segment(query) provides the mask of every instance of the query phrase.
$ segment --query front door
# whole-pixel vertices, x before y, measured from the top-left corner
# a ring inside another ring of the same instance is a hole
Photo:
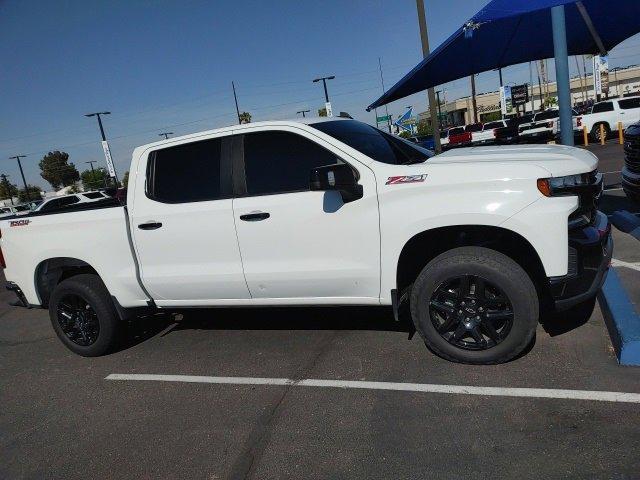
[[[159,305],[205,305],[227,300],[250,298],[244,278],[233,218],[230,156],[226,154],[229,136],[182,144],[150,152],[146,166],[141,160],[139,169],[146,169],[146,175],[139,173],[132,207],[131,229],[140,265],[142,282]]]
[[[304,299],[301,303],[331,303],[333,298],[337,302],[374,303],[379,299],[380,243],[377,199],[374,174],[367,167],[354,161],[348,162],[359,172],[359,182],[364,188],[364,198],[345,204],[337,191],[320,192],[308,190],[311,168],[346,161],[339,150],[305,131],[283,127],[282,131],[258,129],[244,135],[244,175],[246,192],[234,199],[234,212],[245,276],[252,298],[281,299],[285,298]]]

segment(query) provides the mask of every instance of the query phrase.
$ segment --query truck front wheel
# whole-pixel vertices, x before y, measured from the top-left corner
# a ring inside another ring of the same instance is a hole
[[[441,254],[426,265],[414,283],[411,294],[411,313],[415,326],[428,348],[441,357],[456,362],[475,364],[494,364],[506,362],[520,354],[532,341],[538,321],[539,303],[535,287],[526,272],[512,259],[496,251],[481,247],[461,247]]]
[[[49,303],[49,314],[55,332],[65,346],[73,352],[82,356],[91,357],[103,355],[113,348],[116,343],[119,322],[115,308],[105,285],[97,275],[89,274],[80,274],[67,279],[59,283],[52,292]]]

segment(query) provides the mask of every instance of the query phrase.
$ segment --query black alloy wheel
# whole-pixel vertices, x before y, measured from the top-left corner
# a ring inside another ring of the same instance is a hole
[[[78,295],[69,293],[61,297],[57,305],[57,321],[63,333],[75,344],[85,347],[94,344],[98,338],[100,331],[100,325],[97,314],[90,304],[83,298]]]
[[[429,313],[432,324],[441,337],[456,347],[468,350],[486,350],[494,347],[502,342],[507,336],[512,328],[514,317],[514,311],[509,297],[498,287],[486,279],[475,275],[461,275],[447,280],[441,283],[432,294],[429,304]]]

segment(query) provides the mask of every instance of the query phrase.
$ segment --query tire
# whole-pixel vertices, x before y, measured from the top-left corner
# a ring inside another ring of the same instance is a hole
[[[455,362],[473,364],[496,364],[506,362],[521,354],[530,344],[535,334],[539,315],[539,302],[536,289],[526,272],[512,259],[496,251],[481,247],[461,247],[445,252],[428,263],[421,272],[412,287],[410,304],[412,317],[417,331],[429,349],[440,357]],[[457,278],[467,278],[469,296],[464,296],[468,305],[461,307],[459,297],[464,289],[461,279],[457,292],[447,286],[455,283]],[[437,328],[444,330],[448,322],[454,322],[455,331],[440,333]],[[444,305],[440,300],[441,293],[449,298]],[[462,339],[455,340],[460,328]],[[446,319],[436,327],[445,314]],[[474,295],[478,301],[469,300]],[[481,293],[486,300],[480,300]],[[488,322],[494,328],[491,332]],[[450,302],[454,305],[451,313]],[[440,309],[441,304],[446,310]],[[469,313],[475,307],[475,312]]]
[[[81,356],[90,357],[100,356],[106,354],[116,346],[120,323],[117,313],[107,289],[99,277],[93,274],[80,274],[60,282],[53,291],[49,301],[49,313],[53,328],[59,338],[68,349]],[[70,315],[77,319],[78,315],[83,316],[81,320],[72,321]],[[79,323],[84,323],[85,328],[78,327]],[[73,311],[81,313],[74,315]]]
[[[624,189],[625,194],[628,199],[632,202],[638,204],[640,204],[640,192],[636,193],[637,192],[633,192],[628,189]]]
[[[602,123],[602,122],[594,125],[591,131],[591,137],[593,142],[599,142],[601,141],[600,136],[600,125],[604,125],[604,131],[605,141],[609,137],[611,133],[611,129],[607,123]]]

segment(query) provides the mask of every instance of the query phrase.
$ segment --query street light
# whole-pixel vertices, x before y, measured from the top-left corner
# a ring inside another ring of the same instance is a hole
[[[168,136],[173,134],[173,132],[162,132],[164,133],[160,133],[159,136],[164,136],[166,140],[167,138],[168,140]]]
[[[20,159],[26,157],[26,155],[17,155],[9,158],[12,159],[16,159],[18,163],[19,168],[23,182],[25,190],[25,194],[27,198],[27,200],[30,200],[30,195],[25,178],[22,167]]]
[[[117,188],[118,182],[117,176],[107,141],[101,119],[101,115],[108,115],[112,113],[108,111],[104,111],[102,112],[97,112],[85,114],[86,117],[97,117],[98,123],[100,129],[102,141],[102,145],[106,160],[109,171],[111,175],[114,179],[116,188]]]
[[[327,80],[332,80],[336,78],[333,74],[332,76],[322,77],[314,79],[313,82],[316,83],[320,81],[322,81],[324,89],[325,99],[325,107],[328,118],[329,117],[333,116],[332,115],[331,105],[329,100],[327,88],[326,83]]]
[[[306,116],[305,113],[309,113],[311,111],[309,110],[300,110],[302,111],[297,111],[296,114],[302,114],[303,118],[307,117]]]

